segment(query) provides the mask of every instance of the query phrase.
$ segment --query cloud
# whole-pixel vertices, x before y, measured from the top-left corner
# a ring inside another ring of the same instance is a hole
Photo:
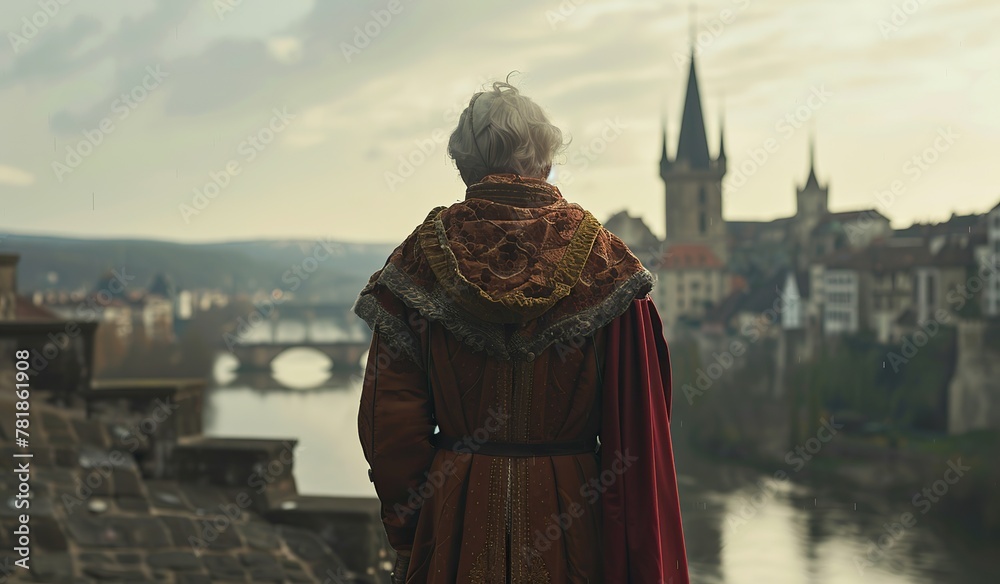
[[[303,48],[302,42],[296,37],[287,36],[285,37],[275,37],[268,40],[267,45],[268,51],[275,60],[282,63],[294,63],[298,61],[302,58]]]
[[[102,25],[100,21],[86,15],[80,15],[58,30],[46,31],[48,34],[35,39],[25,48],[23,53],[10,60],[9,66],[0,71],[0,90],[28,81],[46,82],[89,66],[94,62],[98,52],[92,49],[78,56],[78,49],[94,36],[102,32]]]
[[[288,68],[274,59],[266,41],[250,39],[227,39],[216,43],[202,54],[177,60],[170,65],[177,74],[172,78],[165,113],[170,116],[190,116],[219,111],[259,95],[263,87],[279,82],[290,73]]]
[[[42,169],[52,162],[52,148],[113,112],[114,100],[141,80],[146,66],[161,65],[170,75],[156,95],[74,179],[76,191],[90,180],[107,207],[137,213],[128,229],[102,218],[54,222],[42,203],[66,195],[44,169],[28,184],[24,174],[5,172],[4,187],[15,181],[25,195],[4,208],[8,217],[38,229],[147,232],[166,238],[219,238],[331,232],[348,239],[384,240],[406,231],[423,206],[448,201],[460,186],[442,143],[400,191],[389,192],[382,177],[403,156],[441,131],[451,132],[458,114],[485,78],[502,78],[513,69],[522,72],[513,81],[582,147],[606,118],[620,116],[628,131],[566,190],[569,197],[591,202],[601,217],[624,207],[644,212],[654,230],[662,217],[662,185],[656,173],[661,110],[666,110],[671,152],[675,147],[687,75],[690,24],[687,5],[653,0],[596,0],[457,4],[440,0],[400,0],[403,9],[387,21],[385,0],[366,3],[316,0],[242,4],[221,22],[211,3],[194,0],[138,0],[126,3],[74,3],[16,55],[0,51],[0,99],[7,105],[3,131],[20,139],[0,144],[0,158],[14,169]],[[825,84],[837,97],[815,120],[822,145],[820,165],[836,183],[835,204],[871,206],[868,194],[899,173],[894,160],[912,151],[914,139],[946,123],[968,129],[962,152],[935,166],[935,173],[969,182],[961,203],[967,207],[995,195],[989,172],[993,129],[1000,127],[1000,87],[994,64],[998,42],[990,27],[1000,14],[996,0],[954,0],[927,4],[887,39],[877,26],[900,0],[845,0],[837,4],[744,0],[704,0],[698,4],[699,34],[710,36],[697,61],[711,150],[717,147],[719,114],[725,111],[727,149],[734,168],[814,86]],[[281,104],[298,114],[294,124],[226,193],[240,204],[179,229],[175,201],[223,164],[244,135]],[[726,218],[767,216],[782,212],[802,174],[806,135],[803,130],[737,195],[725,199]],[[934,200],[932,211],[897,206],[894,221],[916,211],[947,216],[954,202],[926,180],[915,186],[913,200]],[[329,216],[315,210],[334,204],[328,188],[332,179],[349,186],[357,201]],[[378,33],[347,61],[342,48],[365,29]],[[0,5],[0,24],[21,22],[21,16]],[[720,29],[717,24],[725,9],[735,11],[735,18]],[[141,213],[132,204],[136,192],[148,193]],[[566,20],[551,24],[548,12],[566,9]],[[290,205],[272,208],[276,191]],[[393,212],[385,215],[386,197],[394,196]],[[378,212],[382,218],[374,231],[368,219]]]
[[[35,176],[27,171],[11,166],[0,164],[0,184],[15,186],[31,186],[35,181]]]

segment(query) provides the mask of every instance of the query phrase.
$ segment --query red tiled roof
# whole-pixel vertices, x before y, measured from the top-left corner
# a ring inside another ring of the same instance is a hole
[[[30,298],[18,294],[16,303],[15,316],[15,320],[36,320],[43,319],[45,320],[58,319],[58,315],[44,307],[34,304]]]
[[[723,263],[708,246],[699,244],[675,244],[667,249],[657,267],[669,269],[690,268],[720,268],[725,267]]]
[[[888,221],[886,217],[876,209],[864,209],[852,211],[836,212],[829,213],[829,217],[842,222],[849,221],[853,221],[865,218],[879,218]]]

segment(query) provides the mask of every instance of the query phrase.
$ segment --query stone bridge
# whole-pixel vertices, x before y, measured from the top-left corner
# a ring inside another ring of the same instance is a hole
[[[306,304],[289,303],[276,305],[267,315],[267,322],[270,329],[270,336],[273,342],[278,339],[278,330],[280,322],[300,322],[305,329],[304,338],[313,339],[314,324],[321,322],[331,323],[349,336],[364,334],[368,332],[362,321],[351,311],[352,305],[343,303],[335,304]]]
[[[272,361],[279,355],[290,348],[309,348],[320,352],[327,356],[332,362],[331,368],[337,370],[352,370],[362,368],[361,359],[365,352],[369,349],[370,341],[332,341],[270,342],[250,344],[239,344],[232,347],[231,351],[240,363],[239,369],[244,371],[263,370],[270,370]]]
[[[306,304],[289,302],[275,306],[272,314],[275,318],[290,320],[312,320],[324,318],[342,322],[347,322],[356,318],[351,311],[352,303]]]

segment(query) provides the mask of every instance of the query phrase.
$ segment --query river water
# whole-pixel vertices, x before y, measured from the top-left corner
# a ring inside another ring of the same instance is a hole
[[[926,515],[908,500],[888,500],[878,494],[845,492],[843,488],[776,480],[770,475],[730,463],[709,462],[676,445],[683,518],[693,582],[700,584],[924,584],[935,583],[980,584],[1000,582],[1000,544],[968,541],[930,508]],[[294,349],[278,357],[272,373],[241,375],[234,373],[235,361],[228,355],[221,355],[216,365],[217,384],[207,394],[205,408],[205,433],[216,436],[298,438],[294,473],[300,494],[374,496],[359,442],[356,423],[361,381],[358,375],[329,375],[326,358],[309,350]]]

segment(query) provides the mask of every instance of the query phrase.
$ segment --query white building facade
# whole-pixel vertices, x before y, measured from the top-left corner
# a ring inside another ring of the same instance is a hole
[[[825,334],[833,334],[854,333],[858,332],[861,320],[860,285],[860,275],[856,270],[840,269],[826,269],[824,275],[823,287],[824,293],[823,311],[824,309],[823,328]]]

